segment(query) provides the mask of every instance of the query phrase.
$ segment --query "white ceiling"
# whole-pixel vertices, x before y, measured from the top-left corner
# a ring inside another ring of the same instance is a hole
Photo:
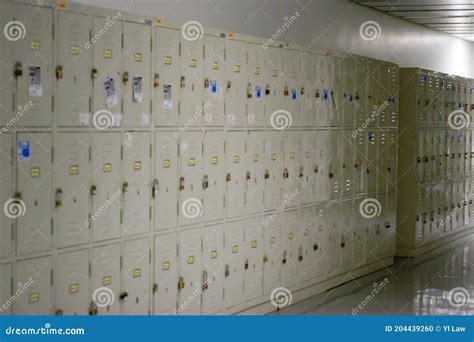
[[[365,0],[354,0],[354,2],[386,12],[392,15],[402,17],[413,22],[446,32],[450,34],[467,40],[474,41],[474,0],[409,0],[387,1]]]

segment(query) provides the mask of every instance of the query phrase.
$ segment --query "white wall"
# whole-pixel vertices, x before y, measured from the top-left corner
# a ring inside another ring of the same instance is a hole
[[[70,0],[76,2],[157,17],[170,25],[179,26],[190,20],[197,20],[205,27],[212,27],[230,31],[265,37],[271,37],[284,22],[284,17],[293,15],[297,10],[300,15],[280,39],[324,49],[343,51],[388,60],[404,66],[415,66],[468,77],[474,77],[474,43],[469,42],[386,14],[345,0],[119,0]],[[364,41],[359,34],[359,25],[368,20],[374,20],[380,25],[382,33],[381,38],[371,41]]]

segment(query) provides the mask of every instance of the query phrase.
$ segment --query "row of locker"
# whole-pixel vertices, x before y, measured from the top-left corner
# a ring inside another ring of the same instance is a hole
[[[2,226],[13,228],[2,230],[0,257],[6,258],[15,252],[20,255],[49,251],[52,247],[54,234],[57,248],[61,248],[146,233],[152,230],[162,230],[227,219],[233,219],[276,209],[286,198],[295,197],[287,204],[288,208],[365,194],[372,195],[393,191],[396,185],[397,131],[375,130],[354,139],[350,130],[333,129],[329,131],[308,130],[304,131],[186,131],[178,138],[173,131],[137,132],[80,133],[76,132],[48,133],[17,133],[15,148],[10,135],[0,135],[0,179],[2,204],[13,197],[25,204],[23,215],[14,220],[2,215]],[[189,215],[186,203],[195,199],[201,207],[198,215]],[[11,180],[16,172],[16,188]]]
[[[18,3],[10,18],[23,22],[26,28],[25,38],[14,42],[2,39],[0,79],[5,86],[1,94],[0,123],[25,127],[89,127],[93,125],[92,114],[100,110],[109,110],[114,116],[113,124],[118,127],[181,126],[270,126],[271,114],[277,110],[285,109],[291,114],[293,127],[332,126],[354,128],[366,123],[372,127],[398,127],[398,66],[378,60],[349,55],[343,58],[335,55],[316,54],[275,46],[264,49],[261,42],[248,42],[242,37],[232,34],[205,33],[201,39],[189,41],[179,30],[113,18],[116,13],[111,13],[109,18]],[[15,120],[16,112],[30,102],[34,103],[20,120]],[[100,38],[90,42],[100,32]]]
[[[27,288],[13,300],[13,307],[2,314],[40,315],[51,314],[61,315],[154,314],[215,314],[249,301],[267,296],[277,286],[292,286],[319,282],[394,254],[395,245],[395,192],[379,197],[383,209],[381,215],[373,219],[365,219],[356,211],[363,197],[283,212],[266,225],[262,225],[263,215],[235,222],[191,229],[180,232],[155,235],[153,239],[137,239],[86,249],[39,258],[17,261],[14,266],[7,264],[0,265],[0,300],[5,303],[16,290],[16,285]],[[112,294],[105,303],[94,302],[94,291],[106,287]],[[23,286],[28,280],[29,286]]]

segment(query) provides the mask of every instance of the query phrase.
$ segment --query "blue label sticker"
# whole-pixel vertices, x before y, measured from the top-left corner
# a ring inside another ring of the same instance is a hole
[[[256,98],[259,99],[261,98],[261,86],[256,86],[255,88]]]
[[[217,84],[216,80],[210,80],[210,93],[213,94],[217,94]]]
[[[368,140],[370,141],[374,141],[374,137],[375,137],[374,133],[370,132],[368,134]]]
[[[329,99],[329,93],[327,89],[323,89],[323,99],[324,101],[328,101]]]
[[[349,102],[353,102],[353,95],[351,91],[349,91],[349,97],[348,95]]]
[[[28,141],[18,141],[17,151],[18,155],[18,160],[21,161],[25,161],[30,159],[30,142]]]
[[[393,104],[395,104],[396,100],[396,97],[394,96],[390,96],[390,102]]]
[[[297,97],[297,93],[296,88],[292,88],[291,91],[291,101],[296,101]]]

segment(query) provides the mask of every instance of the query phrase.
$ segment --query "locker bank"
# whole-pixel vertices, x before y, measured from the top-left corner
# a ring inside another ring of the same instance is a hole
[[[386,284],[364,314],[463,314],[474,311],[472,300],[450,308],[446,295],[455,287],[474,298],[473,264],[474,190],[474,39],[472,22],[450,20],[448,11],[469,12],[469,4],[413,1],[271,1],[224,0],[216,3],[204,1],[58,1],[0,0],[0,23],[4,30],[0,40],[0,218],[0,315],[148,315],[335,314],[354,315],[353,309],[379,284]],[[433,284],[432,277],[451,279]]]

